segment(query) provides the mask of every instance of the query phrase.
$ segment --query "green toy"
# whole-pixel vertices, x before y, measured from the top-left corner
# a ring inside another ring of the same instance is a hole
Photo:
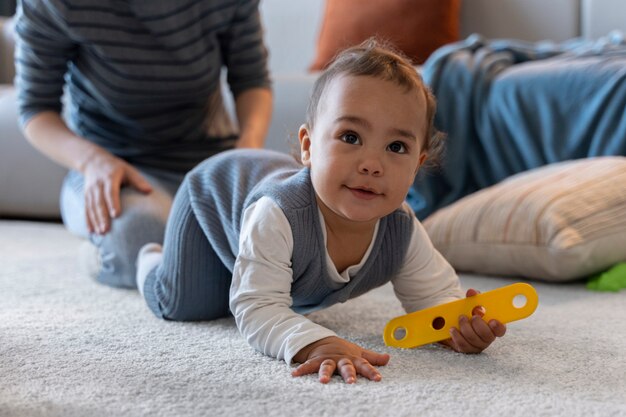
[[[606,271],[591,277],[587,283],[587,288],[596,291],[604,291],[617,292],[626,287],[626,262],[620,262]]]

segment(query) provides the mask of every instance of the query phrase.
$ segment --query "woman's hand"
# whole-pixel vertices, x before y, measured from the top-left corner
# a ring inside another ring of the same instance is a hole
[[[139,171],[123,160],[103,150],[97,150],[84,162],[81,170],[84,176],[85,213],[89,233],[105,234],[110,230],[111,220],[121,214],[120,193],[122,185],[126,184],[134,187],[141,192],[148,193],[152,191],[152,187]]]
[[[333,336],[322,339],[305,347],[294,357],[294,361],[302,363],[292,372],[292,376],[301,376],[318,372],[320,383],[328,383],[334,373],[341,375],[345,382],[350,384],[356,382],[357,375],[361,375],[373,381],[380,381],[382,377],[374,366],[382,366],[387,364],[389,360],[389,354],[381,354],[367,350],[338,337]]]
[[[502,337],[506,332],[506,325],[496,320],[490,320],[488,323],[483,320],[484,308],[478,305],[473,311],[471,319],[465,316],[459,316],[459,329],[454,327],[450,329],[451,338],[441,342],[458,352],[467,353],[480,353],[490,345],[498,337]],[[470,297],[480,293],[473,289],[469,289],[466,293],[466,297]]]

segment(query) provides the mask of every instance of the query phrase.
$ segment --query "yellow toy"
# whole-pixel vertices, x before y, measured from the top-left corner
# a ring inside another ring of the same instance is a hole
[[[385,328],[383,337],[386,345],[394,347],[411,348],[444,340],[450,338],[450,327],[458,327],[458,316],[465,315],[471,318],[473,309],[478,306],[482,306],[486,310],[483,318],[487,321],[495,319],[503,323],[507,323],[528,317],[534,312],[538,304],[538,297],[536,291],[531,285],[524,283],[517,283],[469,297],[397,317],[389,321]]]

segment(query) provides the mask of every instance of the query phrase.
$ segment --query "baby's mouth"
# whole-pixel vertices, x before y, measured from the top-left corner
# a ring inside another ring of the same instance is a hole
[[[366,200],[370,200],[380,196],[383,195],[372,189],[365,187],[347,187],[352,193],[354,195],[358,198]]]

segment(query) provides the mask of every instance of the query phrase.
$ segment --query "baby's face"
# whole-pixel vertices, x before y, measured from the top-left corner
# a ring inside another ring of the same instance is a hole
[[[329,82],[320,100],[314,129],[310,131],[304,126],[300,129],[301,153],[303,163],[311,168],[311,176],[320,207],[325,215],[335,215],[347,220],[362,222],[372,222],[396,210],[403,202],[425,156],[422,150],[426,126],[426,100],[422,91],[408,91],[394,83],[367,76],[353,76],[343,75]]]

